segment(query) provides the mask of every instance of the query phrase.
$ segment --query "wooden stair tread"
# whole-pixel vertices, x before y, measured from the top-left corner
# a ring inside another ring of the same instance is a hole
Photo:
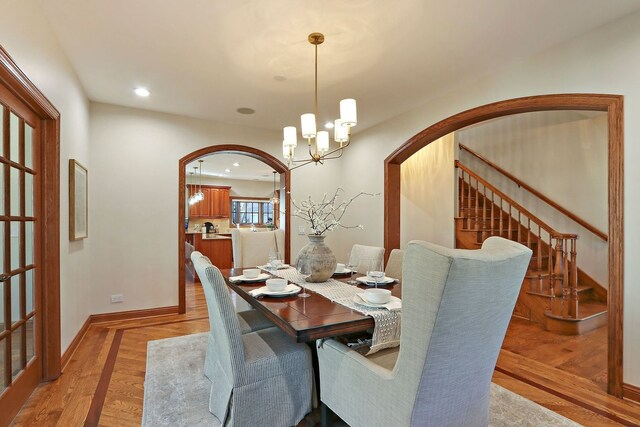
[[[577,322],[587,320],[595,317],[600,316],[607,314],[607,304],[605,303],[594,301],[590,301],[586,302],[579,303],[578,318],[567,318],[560,316],[552,314],[550,310],[545,311],[545,316],[555,319],[560,320],[571,322]]]

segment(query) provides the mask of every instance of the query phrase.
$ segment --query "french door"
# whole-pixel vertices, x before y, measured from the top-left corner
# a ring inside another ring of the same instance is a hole
[[[41,358],[41,285],[39,262],[40,258],[41,213],[40,200],[41,186],[39,150],[41,137],[41,121],[37,115],[0,84],[0,412],[15,412],[15,403],[20,403],[31,393],[42,377]]]

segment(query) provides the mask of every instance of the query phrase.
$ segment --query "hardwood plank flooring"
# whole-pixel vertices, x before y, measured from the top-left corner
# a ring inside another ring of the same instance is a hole
[[[607,388],[607,326],[603,326],[586,334],[575,336],[560,335],[544,330],[541,325],[522,319],[514,317],[511,321],[502,348],[505,350],[590,380],[605,392]]]
[[[199,284],[187,283],[187,314],[173,315],[92,324],[57,381],[40,384],[12,423],[16,426],[140,426],[142,414],[144,377],[146,368],[146,347],[148,341],[208,331],[209,327],[205,300]],[[502,350],[494,378],[496,383],[584,425],[593,426],[640,425],[640,405],[612,397],[603,392],[598,385],[571,372],[537,362],[516,353],[518,340],[513,339],[514,348]],[[306,426],[313,425],[316,417],[312,415],[300,424]],[[558,357],[556,361],[561,365],[569,363],[569,358]],[[550,349],[543,354],[555,354]]]

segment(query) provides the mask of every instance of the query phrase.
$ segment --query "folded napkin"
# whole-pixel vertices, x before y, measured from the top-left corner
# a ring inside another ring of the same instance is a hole
[[[273,268],[268,264],[264,264],[266,265],[257,266],[257,268],[264,270],[270,270]],[[283,269],[287,269],[291,267],[287,264],[282,264],[276,269],[280,270]]]
[[[240,275],[238,276],[231,276],[227,279],[231,282],[237,282],[246,281],[250,282],[261,281],[260,279],[259,281],[259,275],[257,278],[253,279],[247,279],[244,275]],[[267,278],[263,279],[266,280],[266,279]]]
[[[392,296],[390,301],[385,304],[381,305],[376,305],[375,309],[376,308],[382,308],[386,309],[390,311],[394,311],[401,310],[402,306],[402,302],[399,298]],[[363,293],[358,293],[357,296],[362,302],[366,304],[371,304],[363,297]]]
[[[263,295],[268,295],[272,293],[276,294],[280,294],[293,293],[301,288],[293,284],[289,283],[284,290],[280,291],[270,291],[266,286],[251,290],[251,291],[247,292],[254,297],[257,297]]]
[[[384,277],[379,279],[378,281],[378,285],[385,285],[397,282],[398,280],[394,278],[388,277],[390,276],[386,276]],[[363,277],[358,277],[357,276],[356,281],[366,284],[375,284],[375,279],[372,278],[368,276],[361,276]]]

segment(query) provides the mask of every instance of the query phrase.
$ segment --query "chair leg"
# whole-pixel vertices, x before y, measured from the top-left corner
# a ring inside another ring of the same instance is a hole
[[[322,401],[320,404],[320,413],[321,417],[320,424],[321,427],[329,427],[329,417],[330,411],[328,407]]]

